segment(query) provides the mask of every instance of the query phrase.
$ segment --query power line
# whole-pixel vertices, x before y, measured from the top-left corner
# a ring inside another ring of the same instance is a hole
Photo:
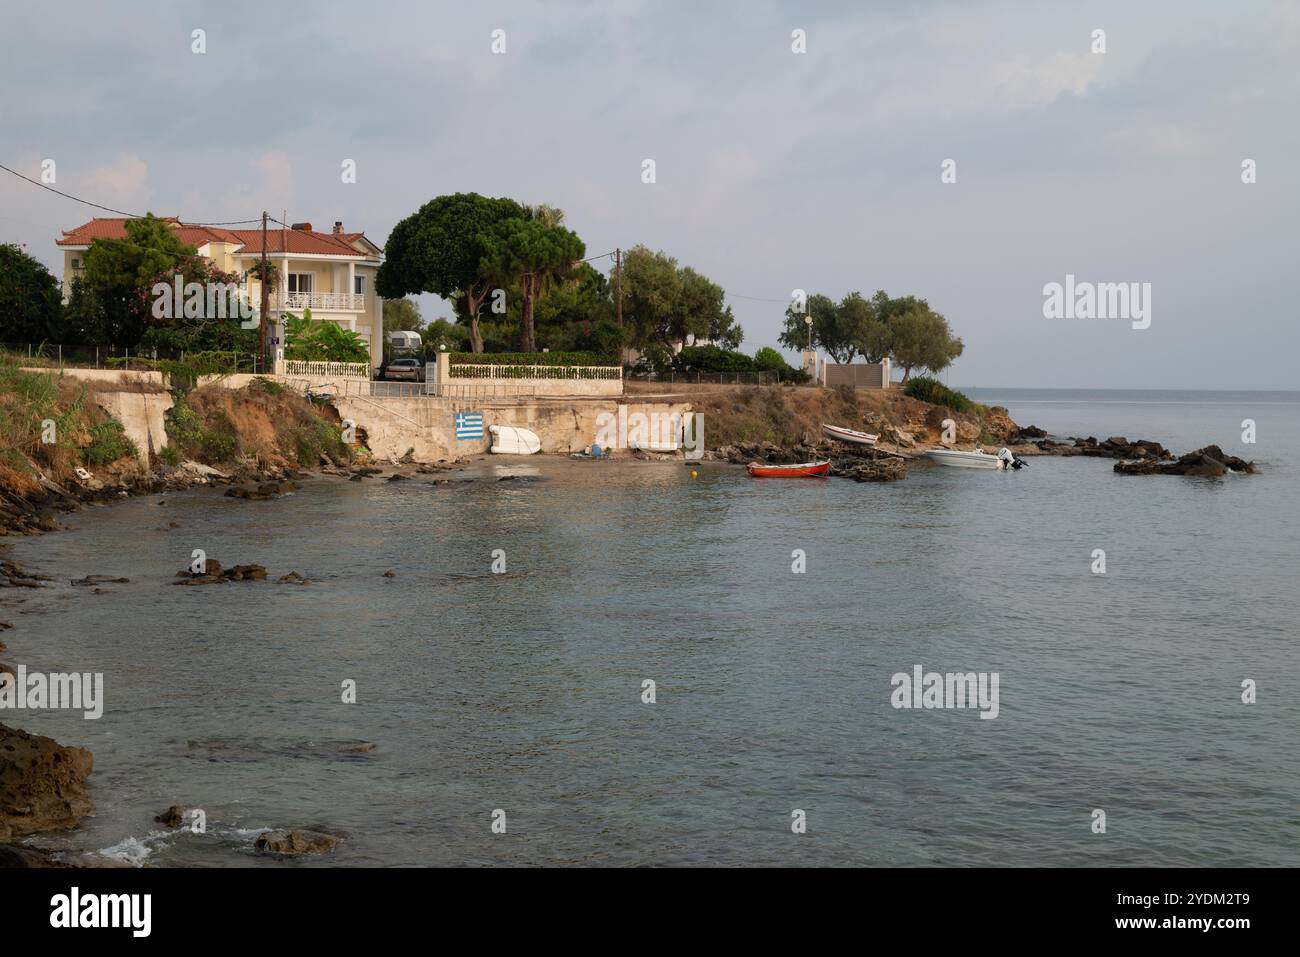
[[[124,211],[93,202],[57,189],[47,184],[42,183],[8,167],[0,163],[0,169],[11,174],[33,185],[74,201],[94,208],[113,213],[127,218],[138,219],[145,218],[143,215]],[[260,218],[237,221],[217,222],[190,222],[177,220],[178,224],[184,226],[225,226],[240,225],[260,222]]]
[[[783,303],[789,304],[793,302],[793,298],[786,298],[780,299],[770,298],[754,297],[731,293],[725,294],[732,298],[744,299],[754,301],[764,302]]]
[[[38,187],[79,203],[128,218],[137,219],[146,218],[141,214],[127,212],[90,201],[60,190],[31,178],[0,163],[0,169]],[[194,222],[177,220],[178,224],[184,226],[232,226],[262,223],[261,217],[236,221],[210,222]],[[790,299],[783,299],[747,296],[733,293],[728,293],[731,298],[760,302],[781,303],[790,303]],[[350,253],[357,253],[356,249],[332,234],[319,233]],[[616,256],[617,250],[578,260],[579,264]],[[291,225],[269,215],[267,219],[280,225],[286,229],[292,229]]]

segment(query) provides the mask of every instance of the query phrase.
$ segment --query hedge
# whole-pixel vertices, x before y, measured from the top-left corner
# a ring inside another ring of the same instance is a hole
[[[552,351],[532,353],[476,353],[456,352],[448,353],[451,365],[584,366],[620,365],[619,359],[583,352],[560,352]]]

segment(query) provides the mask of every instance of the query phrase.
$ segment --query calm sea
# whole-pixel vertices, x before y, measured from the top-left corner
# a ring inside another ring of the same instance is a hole
[[[971,390],[974,397],[1057,434],[1155,438],[1180,453],[1210,442],[1262,463],[1261,475],[1220,479],[1115,476],[1110,460],[1041,458],[1014,474],[918,467],[901,484],[754,480],[735,467],[555,460],[477,462],[453,483],[309,480],[300,493],[274,502],[238,502],[210,489],[129,501],[72,515],[74,530],[20,543],[15,557],[63,578],[59,587],[4,598],[11,658],[41,669],[104,672],[107,703],[102,720],[26,711],[16,723],[94,752],[98,814],[75,831],[41,841],[159,865],[695,864],[902,865],[1300,865],[1300,641],[1300,394]],[[898,710],[891,706],[892,675],[924,671],[998,673],[999,715],[987,721],[975,710]],[[255,562],[315,579],[302,588],[273,582],[185,588],[170,583],[196,547],[226,564]],[[330,858],[276,864],[254,856],[251,839],[262,828],[326,828],[344,839]],[[205,809],[206,834],[163,832],[152,817],[172,803]],[[100,595],[66,582],[88,573],[129,576]],[[1255,420],[1257,443],[1242,444],[1243,419]],[[357,704],[341,702],[342,682],[355,681]],[[1241,702],[1245,680],[1257,683],[1257,702]],[[1105,550],[1106,574],[1093,574],[1094,550]],[[791,832],[794,811],[806,814],[806,833]],[[1093,833],[1094,810],[1105,811],[1106,833]],[[655,681],[655,703],[642,703],[644,681]],[[498,808],[507,832],[491,831]]]

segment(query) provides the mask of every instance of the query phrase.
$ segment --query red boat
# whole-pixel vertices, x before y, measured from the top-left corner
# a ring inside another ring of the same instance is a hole
[[[769,465],[757,463],[750,463],[747,467],[750,474],[755,477],[793,478],[823,476],[829,473],[831,462],[827,461],[785,465]]]

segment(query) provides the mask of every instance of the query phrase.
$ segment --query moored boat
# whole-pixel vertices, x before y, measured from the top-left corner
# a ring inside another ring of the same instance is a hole
[[[750,463],[747,467],[750,474],[755,477],[767,477],[790,478],[825,476],[829,473],[831,462],[827,461],[784,465],[770,465],[758,463]]]
[[[926,452],[927,457],[938,464],[953,467],[1003,470],[1010,468],[1020,468],[1024,463],[1018,459],[1008,449],[1002,448],[996,456],[978,449],[967,451],[952,449],[931,449]]]

